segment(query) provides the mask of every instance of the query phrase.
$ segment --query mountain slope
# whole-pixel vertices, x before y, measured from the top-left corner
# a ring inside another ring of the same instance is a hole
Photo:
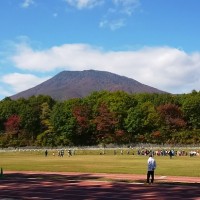
[[[11,99],[17,99],[22,97],[27,98],[34,95],[36,96],[41,94],[46,95],[52,96],[51,97],[56,100],[65,100],[73,98],[79,98],[83,97],[88,96],[91,92],[104,90],[111,91],[115,91],[120,90],[124,91],[128,93],[165,93],[165,92],[149,86],[143,84],[133,79],[122,76],[108,72],[103,71],[87,70],[82,71],[65,71],[61,72],[50,79],[36,86],[25,91],[19,93],[15,95],[11,96]]]

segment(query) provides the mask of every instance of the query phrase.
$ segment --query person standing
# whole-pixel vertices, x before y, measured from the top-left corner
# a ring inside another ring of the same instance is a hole
[[[154,181],[154,171],[156,168],[156,162],[152,155],[153,154],[150,154],[148,159],[147,162],[148,169],[147,172],[147,183],[150,183],[150,176],[151,178],[151,183],[155,182]]]
[[[47,149],[46,151],[45,149],[45,157],[47,157],[48,153]]]
[[[173,153],[171,149],[169,152],[170,159],[172,159]]]

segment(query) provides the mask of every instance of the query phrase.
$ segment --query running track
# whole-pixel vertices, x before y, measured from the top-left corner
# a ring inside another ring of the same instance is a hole
[[[146,177],[141,175],[110,174],[101,174],[79,173],[62,173],[30,172],[5,172],[3,177],[0,178],[0,199],[10,200],[14,199],[19,200],[24,199],[33,200],[31,199],[58,200],[65,200],[63,199],[72,200],[119,200],[142,199],[153,200],[157,199],[161,200],[170,199],[177,199],[200,200],[200,178],[190,177],[156,177],[156,182],[152,185],[148,185],[144,184]]]

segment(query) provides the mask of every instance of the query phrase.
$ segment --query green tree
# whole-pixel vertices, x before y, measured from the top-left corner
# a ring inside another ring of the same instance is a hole
[[[190,129],[200,129],[200,95],[196,95],[196,93],[193,94],[187,97],[183,103],[182,108],[184,115],[187,121],[189,126],[190,126]]]
[[[139,135],[143,135],[142,140],[144,139],[144,135],[146,134],[149,135],[150,133],[158,128],[160,119],[153,104],[149,102],[144,102],[146,103],[139,104],[134,108],[129,109],[127,118],[125,119],[127,131],[132,134],[132,140],[134,140],[134,138],[141,138],[137,136]]]
[[[41,104],[41,113],[40,117],[41,125],[41,132],[37,137],[37,144],[41,146],[56,146],[55,139],[55,133],[52,124],[50,122],[51,110],[48,102],[45,102]]]
[[[72,108],[74,104],[74,100],[67,100],[69,101],[61,102],[57,102],[53,108],[50,119],[50,121],[55,131],[56,136],[55,140],[57,145],[72,145],[73,143],[73,136],[76,129],[76,120],[72,113]]]
[[[8,98],[3,99],[5,100],[0,101],[0,132],[4,132],[5,131],[4,128],[4,124],[9,117],[13,115],[17,114],[17,109],[16,102],[7,97]]]
[[[23,108],[20,113],[22,129],[26,132],[27,135],[30,135],[30,137],[33,143],[34,143],[35,140],[37,136],[41,131],[40,115],[39,111],[37,107],[34,107],[28,104],[25,104]]]
[[[127,111],[131,108],[136,106],[137,104],[137,102],[134,97],[122,91],[116,91],[118,92],[107,93],[107,94],[103,100],[108,106],[109,110],[115,113],[115,116],[118,122],[116,125],[116,128],[119,130],[125,130],[124,126],[125,124],[124,120],[127,116]]]

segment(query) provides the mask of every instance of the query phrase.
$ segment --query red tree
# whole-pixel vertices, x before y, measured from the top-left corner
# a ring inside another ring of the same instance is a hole
[[[186,124],[186,122],[184,121],[182,112],[178,106],[173,104],[164,104],[166,105],[161,105],[157,108],[158,112],[160,115],[162,120],[166,125],[170,127],[170,129],[174,129],[176,130],[185,126]]]
[[[18,137],[18,135],[20,128],[20,121],[21,121],[19,116],[17,115],[13,115],[11,116],[10,116],[4,124],[5,126],[6,133],[13,135],[16,135],[14,136]]]
[[[73,115],[76,119],[77,123],[79,126],[78,133],[80,134],[84,133],[82,132],[89,127],[89,122],[90,110],[87,106],[83,106],[80,105],[76,106],[75,106],[72,111]]]
[[[101,141],[105,143],[114,142],[115,138],[115,126],[117,123],[118,122],[115,116],[115,113],[110,111],[108,107],[105,103],[101,103],[98,109],[98,114],[94,120],[94,124],[96,124],[96,129],[98,133],[97,135],[98,141]]]

